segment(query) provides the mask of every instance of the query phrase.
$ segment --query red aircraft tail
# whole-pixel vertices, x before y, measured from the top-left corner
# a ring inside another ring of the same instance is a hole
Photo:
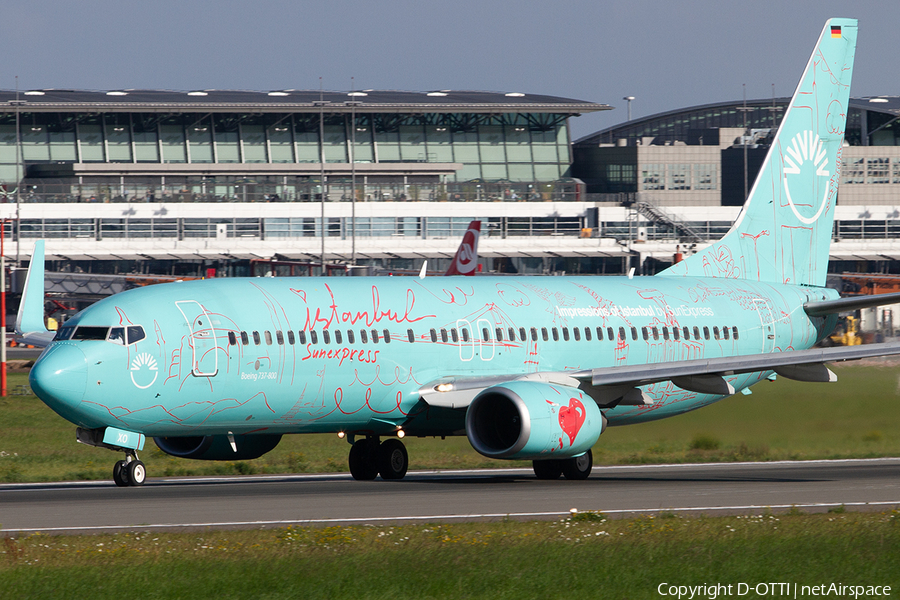
[[[478,261],[477,249],[480,232],[480,221],[476,220],[470,223],[467,230],[450,266],[445,275],[472,275],[475,273]]]

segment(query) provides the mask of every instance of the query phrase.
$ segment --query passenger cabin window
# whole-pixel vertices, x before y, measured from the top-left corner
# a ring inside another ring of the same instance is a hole
[[[662,330],[663,339],[665,340],[669,340],[670,339],[669,332],[669,328],[667,327],[663,327]]]
[[[309,334],[310,342],[314,345],[318,344],[318,339],[317,332],[313,330],[309,332]]]
[[[259,345],[261,344],[261,339],[260,335],[258,331],[253,331],[252,334],[254,342],[254,344],[258,346]]]
[[[408,336],[408,340],[411,344],[415,342],[415,338],[414,333],[412,329],[408,329],[407,332]]]
[[[323,330],[322,335],[323,343],[326,344],[331,344],[330,333],[328,330],[324,329]]]
[[[302,330],[301,330],[299,331],[298,332],[298,339],[299,343],[304,345],[307,343],[306,340],[306,332]]]
[[[349,344],[351,344],[355,343],[355,339],[354,332],[353,330],[347,330],[347,340]]]
[[[466,327],[461,330],[462,339],[465,343],[469,341],[469,331]]]
[[[626,340],[626,332],[624,327],[619,327],[618,335],[618,339],[622,341]]]
[[[432,328],[431,330],[430,328],[430,337],[432,342],[435,343],[437,342],[437,337],[436,330]]]
[[[538,340],[538,336],[537,329],[536,327],[532,327],[530,328],[531,334],[531,340],[535,342]]]
[[[266,345],[272,345],[272,341],[273,343],[271,332],[267,331],[264,331],[264,338],[265,336]]]
[[[708,327],[704,325],[703,330],[704,338],[705,340],[709,340],[710,338],[710,332]]]
[[[609,340],[612,341],[614,340],[614,331],[613,327],[607,327],[607,335]],[[624,332],[621,336],[621,339],[624,339]],[[602,336],[599,336],[600,339],[602,339]],[[623,331],[625,330],[620,330]]]
[[[513,327],[509,327],[508,330],[509,340],[511,341],[515,341],[516,337],[515,335],[515,331]]]
[[[384,342],[387,343],[385,344],[390,343],[391,339],[390,333],[388,329],[384,329],[382,333],[383,333]]]
[[[730,332],[728,327],[723,327],[722,332],[722,333],[725,340],[729,340],[730,338]]]
[[[680,338],[680,331],[678,327],[673,327],[672,330],[673,339],[678,342]]]
[[[371,329],[371,336],[372,342],[377,344],[379,341],[379,334],[377,330],[373,329],[372,331]]]
[[[698,326],[694,326],[693,329],[693,336],[695,340],[700,340],[701,338],[700,331]]]
[[[716,326],[715,325],[713,329],[714,339],[719,340],[720,338],[719,328]]]
[[[284,345],[284,336],[281,330],[277,330],[276,333],[276,340],[278,345]]]
[[[570,335],[569,336],[569,331],[567,327],[563,327],[562,330],[562,336],[564,341],[569,341]]]
[[[635,327],[631,327],[631,330],[632,340],[637,340],[638,338],[637,328]]]
[[[658,327],[652,327],[651,332],[652,330],[653,339],[656,341],[660,340],[659,339],[659,331]]]
[[[648,331],[647,327],[642,327],[642,336],[643,340],[647,341],[649,338]]]
[[[497,327],[496,330],[497,341],[503,341],[504,337],[502,328]]]
[[[589,327],[585,327],[584,330],[584,334],[586,342],[587,341],[591,341],[592,337],[591,331]]]
[[[236,336],[234,332],[228,332],[228,336],[229,344],[230,346],[234,346],[237,344],[237,340]]]
[[[443,343],[447,343],[448,341],[448,337],[447,330],[443,328],[440,331],[441,339]]]
[[[342,334],[340,330],[335,330],[333,334],[334,335],[335,343],[337,344],[341,344],[342,342]]]
[[[527,337],[525,328],[520,326],[519,331],[519,339],[522,341],[527,341]]]
[[[368,334],[366,330],[361,329],[360,332],[360,337],[361,341],[363,344],[368,343]]]
[[[458,332],[456,328],[452,328],[450,331],[453,342],[458,342],[459,340]]]
[[[738,329],[735,325],[735,327],[732,327],[733,340],[734,339],[736,340],[739,339]]]
[[[483,328],[482,331],[482,340],[485,341],[490,341],[490,332],[488,328]]]
[[[287,333],[287,338],[288,342],[291,346],[295,344],[295,338],[293,330],[289,330]]]
[[[574,340],[576,341],[580,341],[581,337],[580,331],[578,327],[574,328],[573,327],[573,332]]]
[[[542,327],[541,330],[541,334],[542,340],[546,342],[547,341],[549,340],[548,332],[546,328]]]
[[[551,329],[553,340],[554,341],[559,341],[559,333],[558,328],[554,327]]]
[[[243,331],[240,334],[242,345],[247,346],[245,345],[249,345],[249,338],[247,332]]]
[[[690,340],[690,330],[687,326],[683,326],[683,336],[685,340]]]

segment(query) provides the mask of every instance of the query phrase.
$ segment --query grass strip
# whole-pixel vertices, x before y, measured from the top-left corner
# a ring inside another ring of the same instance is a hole
[[[600,513],[584,513],[557,521],[292,528],[257,531],[208,531],[197,533],[150,533],[85,536],[32,536],[5,539],[0,555],[0,597],[7,598],[266,598],[532,598],[654,598],[659,584],[686,585],[785,582],[802,584],[889,585],[900,591],[900,511],[881,513],[845,513],[838,510],[828,514],[762,514],[741,517],[683,518],[672,514],[609,521]]]

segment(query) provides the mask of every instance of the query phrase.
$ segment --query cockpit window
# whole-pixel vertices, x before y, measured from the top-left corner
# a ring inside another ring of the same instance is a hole
[[[74,340],[93,340],[108,341],[112,343],[121,345],[132,344],[145,338],[146,336],[142,326],[116,327],[82,326],[76,327],[65,327],[61,328],[54,339],[54,341],[71,339]]]
[[[76,340],[106,340],[109,327],[81,326],[76,328],[75,332],[71,339]]]
[[[125,345],[125,327],[114,327],[110,328],[108,338],[107,336],[107,341],[121,345]]]
[[[127,343],[131,344],[144,339],[146,337],[142,326],[128,326],[127,329]]]
[[[76,327],[61,327],[57,332],[53,341],[66,340],[70,339]]]

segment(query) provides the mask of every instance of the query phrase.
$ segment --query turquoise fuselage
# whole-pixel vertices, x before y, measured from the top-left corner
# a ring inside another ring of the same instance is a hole
[[[832,330],[835,319],[807,317],[802,303],[837,297],[833,290],[736,280],[680,277],[521,277],[254,278],[180,282],[127,291],[95,303],[68,322],[66,326],[142,326],[147,337],[129,346],[101,340],[53,341],[35,366],[31,383],[44,401],[65,418],[86,428],[113,427],[152,436],[183,436],[223,434],[336,432],[385,434],[402,425],[409,435],[451,435],[463,433],[464,411],[430,407],[418,396],[420,387],[444,378],[564,371],[806,349]],[[648,406],[620,406],[603,410],[611,426],[646,421],[684,413],[723,398],[683,390],[668,381],[644,388],[654,403]],[[54,353],[84,353],[84,367],[57,374],[69,383],[51,388],[34,379],[42,362],[52,363]],[[768,372],[726,377],[737,391],[760,381]]]

